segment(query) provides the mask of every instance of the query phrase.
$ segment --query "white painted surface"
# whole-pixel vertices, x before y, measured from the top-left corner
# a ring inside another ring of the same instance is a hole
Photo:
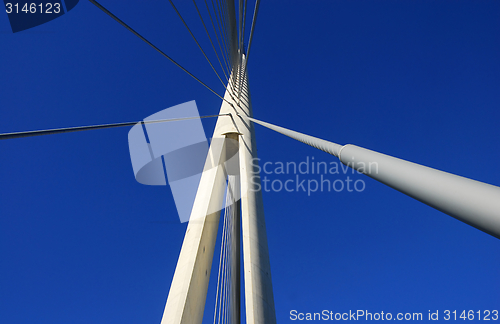
[[[230,82],[235,81],[235,92],[232,97],[227,91],[224,98],[236,108],[239,94],[239,107],[236,112],[228,102],[224,101],[220,110],[220,114],[232,113],[232,117],[222,116],[218,118],[206,164],[217,167],[204,172],[202,176],[181,251],[161,323],[166,324],[196,324],[202,321],[215,242],[227,174],[222,164],[226,159],[226,149],[225,134],[239,133],[239,157],[241,192],[241,216],[243,248],[245,292],[246,324],[275,324],[276,319],[267,238],[261,192],[256,190],[260,185],[260,179],[254,179],[253,161],[257,157],[253,124],[238,117],[237,114],[252,116],[247,76],[245,75],[240,92],[238,88],[239,78],[232,78]],[[238,280],[234,280],[232,284],[236,284]]]
[[[202,322],[214,250],[218,227],[220,212],[222,206],[227,175],[224,169],[224,162],[226,158],[226,145],[224,133],[236,131],[229,116],[222,116],[218,118],[205,166],[205,170],[202,175],[179,257],[161,323],[166,324],[194,324]],[[224,101],[219,114],[225,114],[230,112],[232,107]],[[229,102],[232,98],[226,93],[225,97]]]

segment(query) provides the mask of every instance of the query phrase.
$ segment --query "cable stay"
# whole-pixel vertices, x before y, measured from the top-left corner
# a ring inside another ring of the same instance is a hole
[[[246,76],[248,59],[250,51],[257,18],[260,0],[256,0],[252,21],[248,45],[246,52],[244,49],[244,44],[247,7],[247,0],[239,0],[239,28],[235,40],[236,44],[232,41],[232,37],[227,37],[230,32],[230,24],[228,20],[227,2],[220,3],[216,0],[217,4],[212,0],[212,5],[213,11],[217,24],[216,28],[207,0],[204,0],[222,57],[222,62],[219,56],[195,0],[193,2],[222,69],[226,80],[229,81],[229,74],[233,74],[233,82],[226,85],[182,16],[175,6],[172,0],[168,0],[199,48],[227,92],[229,86],[233,91],[237,90],[233,87],[238,83],[238,105],[241,93],[242,83]],[[232,105],[231,103],[165,53],[158,48],[96,1],[94,0],[88,0],[157,51],[221,99]],[[237,48],[238,53],[236,61],[233,58]],[[227,67],[228,74],[224,68],[224,65]],[[243,61],[243,55],[245,55],[245,59]]]
[[[219,33],[217,30],[215,26],[214,20],[212,17],[211,11],[208,4],[207,0],[205,0],[206,7],[209,14],[209,15],[211,22],[222,56],[224,59],[225,63],[227,66],[228,71],[231,71],[231,59],[229,55],[228,54],[226,45],[225,40],[220,32],[220,26],[216,11],[215,6],[212,0],[212,7],[214,11],[214,13],[215,19],[219,28],[218,27]]]
[[[243,12],[243,0],[239,0],[238,3],[238,10],[239,14],[238,23],[239,28],[238,29],[238,48],[240,53],[241,53],[243,49],[242,46],[242,30]]]
[[[239,249],[238,239],[233,234],[237,235],[235,231],[239,231],[237,219],[238,215],[238,211],[234,192],[237,188],[235,176],[229,174],[227,184],[225,204],[223,219],[223,224],[221,238],[221,244],[215,304],[214,317],[213,324],[236,323],[239,315],[239,299],[234,294],[238,294],[239,290],[231,284],[235,279],[238,280],[238,273],[233,273],[237,268],[233,269],[234,261],[239,262],[239,260],[234,260],[235,255],[233,253],[235,249]]]
[[[220,1],[221,3],[220,5],[222,9],[223,21],[223,27],[225,32],[226,38],[226,39],[229,38],[230,32],[229,14],[228,11],[228,2],[224,0],[225,1]],[[229,47],[231,47],[230,41],[229,43]]]
[[[244,3],[243,21],[242,34],[242,48],[244,48],[244,40],[246,28],[246,24],[247,8],[247,0],[245,0]]]
[[[247,70],[248,57],[250,52],[254,32],[257,18],[258,11],[260,3],[260,0],[256,0],[252,22],[249,40],[248,46],[245,54],[244,53],[240,53],[241,56],[245,55],[245,58],[244,63],[242,69],[243,76],[242,76],[241,80],[244,80],[246,76]],[[238,106],[241,92],[241,83],[240,85],[240,90],[238,96]],[[246,0],[245,1],[245,7],[246,5]]]
[[[0,134],[0,140],[28,137],[45,135],[65,133],[83,131],[92,130],[121,127],[132,126],[136,125],[138,123],[149,124],[165,122],[179,121],[197,119],[209,118],[223,116],[227,116],[230,114],[221,114],[217,115],[210,115],[195,117],[191,117],[168,119],[145,121],[124,122],[120,123],[106,124],[93,125],[62,128],[39,130],[8,133]]]
[[[70,127],[7,133],[0,134],[0,140],[36,136],[74,132],[99,129],[132,126],[142,121],[129,122]],[[130,31],[173,63],[224,101],[234,107],[232,103],[228,101],[166,54],[100,4],[94,0],[88,0],[93,4]],[[239,64],[237,69],[232,72],[234,79],[234,83],[228,82],[235,93],[234,85],[238,85],[238,106],[246,70],[246,65],[255,27],[255,23],[259,6],[260,0],[257,0],[255,6],[247,52],[244,62],[244,67]],[[223,24],[221,29],[221,20],[227,21],[227,13],[223,8],[221,12],[220,6],[226,7],[217,3],[217,9],[212,0],[212,4],[217,21],[219,33],[217,33],[207,1],[205,0],[208,13],[222,53],[223,60],[225,60],[224,53],[229,56],[229,50],[223,52],[217,34],[221,36],[225,48],[227,49],[228,42],[223,30],[229,28],[228,24]],[[169,0],[172,6],[200,49],[219,79],[227,90],[229,90],[222,80],[194,35],[171,0]],[[206,116],[181,118],[142,122],[149,123],[177,121],[191,119],[217,117],[226,115],[208,115]],[[244,39],[244,26],[242,22],[245,22],[246,4],[246,0],[243,7],[239,8],[241,29],[239,36],[240,40]],[[202,17],[195,0],[193,2],[221,66],[224,69]],[[243,42],[241,40],[239,44],[233,44],[238,47]],[[244,1],[240,1],[240,6],[243,2]],[[227,80],[229,76],[225,75]],[[231,91],[228,92],[232,96]]]
[[[220,76],[213,65],[203,49],[190,29],[180,13],[177,9],[172,1],[173,0],[169,0],[170,3],[177,14],[192,37],[195,42],[199,48],[209,64],[224,87],[227,90],[226,84],[223,82]]]
[[[380,153],[350,144],[341,145],[245,116],[237,115],[245,121],[251,121],[335,156],[345,165],[413,198],[482,231],[500,239],[500,187],[459,176]]]
[[[220,2],[220,1],[217,0],[216,3],[217,10],[216,19],[218,16],[218,25],[223,41],[223,43],[227,53],[230,47],[228,44],[227,28],[226,23],[227,21],[225,13],[227,12],[223,9],[225,9]],[[215,7],[212,0],[212,4],[214,8],[214,12],[215,11]]]
[[[203,82],[186,69],[150,42],[129,26],[109,11],[95,0],[88,0],[95,5],[100,9],[118,22],[130,31],[157,51],[185,72],[213,93],[223,100],[228,101],[225,99],[210,87]],[[230,104],[232,103],[227,102]]]
[[[244,70],[246,70],[247,62],[248,62],[248,58],[250,51],[254,33],[255,28],[257,19],[258,9],[259,11],[260,0],[256,0],[253,17],[252,19],[252,23],[251,27],[249,40],[247,49],[246,54],[246,60],[244,68]]]
[[[229,82],[228,75],[228,74],[223,66],[218,53],[211,38],[202,16],[197,5],[195,0],[193,0],[193,3],[196,9],[203,26],[211,44],[218,61],[221,68],[225,77],[226,82]]]

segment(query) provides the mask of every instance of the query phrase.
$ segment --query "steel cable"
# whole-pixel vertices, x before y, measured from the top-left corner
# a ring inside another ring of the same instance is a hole
[[[154,45],[133,29],[113,14],[96,1],[94,0],[88,0],[95,5],[100,9],[118,22],[130,31],[157,51],[173,63],[180,68],[186,73],[196,80],[201,84],[220,98],[225,101],[227,101],[215,91],[203,82],[182,66]]]
[[[201,12],[200,12],[195,0],[193,0],[193,2],[194,4],[200,19],[204,27],[206,33],[208,37],[216,56],[219,63],[224,74],[226,82],[229,82],[228,75],[230,71],[227,73],[220,59],[219,55],[217,51],[210,35],[202,17]]]
[[[172,0],[168,0],[177,14],[192,37],[195,42],[210,65],[212,69],[215,73],[222,84],[227,91],[226,85],[223,81],[208,57],[204,51],[194,35],[190,29],[180,13],[175,6]]]
[[[217,32],[215,27],[214,20],[212,17],[211,11],[208,4],[207,0],[204,0],[204,1],[206,5],[207,11],[209,14],[210,19],[218,45],[221,52],[221,55],[229,73],[231,72],[230,64],[228,64],[228,60],[222,48],[221,44],[221,40],[220,40]]]
[[[177,121],[207,118],[223,116],[229,116],[229,114],[221,114],[217,115],[210,115],[195,117],[178,118],[172,119],[167,119],[148,121],[141,121],[127,122],[108,124],[104,124],[84,126],[50,129],[30,131],[17,132],[7,133],[0,134],[0,140],[28,137],[46,135],[73,132],[91,130],[111,128],[130,126],[134,126],[136,124],[141,122],[145,124],[164,122]]]

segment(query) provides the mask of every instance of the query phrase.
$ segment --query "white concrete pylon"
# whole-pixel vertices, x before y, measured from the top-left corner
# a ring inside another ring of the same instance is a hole
[[[229,316],[231,324],[239,324],[241,320],[241,278],[240,274],[241,270],[240,263],[241,255],[240,251],[241,241],[241,212],[240,199],[241,193],[239,161],[239,134],[235,133],[230,133],[226,135],[228,139],[226,153],[235,159],[225,167],[228,174],[228,192],[231,191],[230,200],[228,203],[232,205],[231,208],[232,212],[230,216],[231,220],[229,230],[231,238],[229,252],[230,267],[229,272],[231,273],[230,280],[230,286],[229,303],[230,307]]]
[[[202,321],[207,291],[226,179],[228,174],[239,173],[241,217],[244,269],[246,324],[272,324],[276,322],[267,239],[260,186],[260,179],[254,169],[254,163],[257,157],[253,124],[236,117],[236,113],[252,117],[247,75],[242,73],[241,68],[244,64],[244,60],[238,64],[239,70],[235,78],[231,77],[230,82],[236,82],[228,87],[220,111],[220,115],[231,114],[233,116],[222,116],[218,118],[206,163],[206,167],[202,176],[170,290],[161,323],[166,324],[196,324]],[[236,309],[232,312],[234,321],[238,323],[240,315],[239,308],[239,286],[240,278],[235,276],[230,284],[233,286],[231,298]],[[224,162],[234,149],[234,138],[238,138],[238,159],[239,171],[225,169]],[[237,244],[238,253],[233,253],[233,260],[239,260],[239,242]],[[239,273],[239,266],[233,263],[233,272]],[[233,233],[239,232],[239,228],[233,228]],[[229,93],[230,89],[234,89],[234,93]]]
[[[220,211],[222,207],[227,175],[224,165],[226,158],[226,134],[236,132],[232,120],[229,116],[220,116],[216,124],[209,151],[194,203],[169,293],[161,323],[166,324],[192,324],[201,323],[203,315],[219,221]],[[232,107],[224,100],[220,110],[222,115],[232,112]],[[232,103],[231,96],[226,92],[225,99]]]
[[[235,116],[234,120],[240,135],[240,147],[239,151],[241,188],[241,208],[242,220],[245,298],[246,324],[275,324],[276,320],[268,246],[263,207],[262,195],[259,175],[254,166],[257,159],[257,151],[253,124]],[[248,74],[240,70],[237,76],[242,78],[238,84],[241,88],[239,100],[238,114],[242,114],[249,117],[253,117],[248,81]],[[246,66],[244,55],[240,66]]]

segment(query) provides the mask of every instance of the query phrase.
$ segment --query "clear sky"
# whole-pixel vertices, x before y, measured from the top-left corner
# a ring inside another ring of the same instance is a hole
[[[249,62],[249,71],[254,117],[341,144],[349,143],[495,185],[500,185],[499,159],[500,49],[500,1],[329,1],[262,1]],[[134,180],[127,144],[128,128],[124,128],[0,141],[0,323],[160,323],[186,226],[179,223],[170,187],[143,186]],[[406,313],[438,311],[442,320],[445,310],[500,310],[500,241],[366,177],[364,175],[342,174],[264,174],[270,181],[291,179],[357,181],[364,191],[285,192],[263,192],[277,319],[279,323],[290,323],[290,311],[307,312],[365,310],[376,312]],[[222,101],[86,0],[81,2],[68,14],[36,28],[12,34],[6,14],[0,14],[0,132],[6,132],[140,120],[158,111],[194,99],[201,115],[216,114]],[[167,1],[102,1],[103,5],[221,94],[224,89]],[[338,162],[334,157],[256,125],[256,133],[260,162]],[[211,49],[191,1],[175,2],[208,53]],[[214,297],[212,284],[205,314],[207,322],[211,321]],[[215,119],[203,121],[207,137],[214,131]]]

